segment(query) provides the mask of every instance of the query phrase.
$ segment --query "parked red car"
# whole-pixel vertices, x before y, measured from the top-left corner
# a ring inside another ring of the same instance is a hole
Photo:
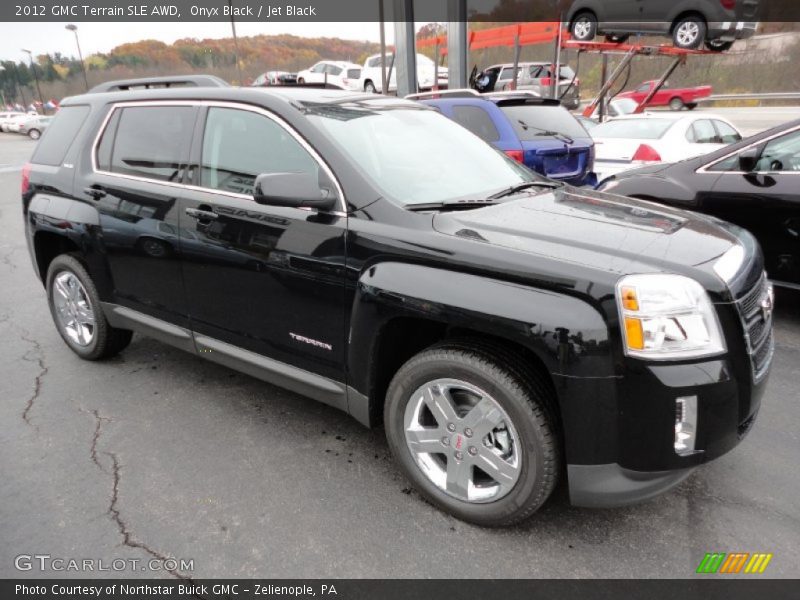
[[[668,106],[673,110],[680,110],[685,107],[691,110],[696,107],[699,99],[709,97],[712,92],[712,87],[708,85],[685,88],[671,88],[667,81],[648,103],[646,107]],[[657,80],[645,81],[634,90],[618,94],[615,98],[630,98],[640,104],[656,84]]]

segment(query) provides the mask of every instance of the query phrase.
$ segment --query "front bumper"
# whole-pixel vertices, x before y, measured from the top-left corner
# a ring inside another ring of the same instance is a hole
[[[644,472],[625,469],[617,464],[606,464],[602,465],[568,465],[568,472],[570,501],[573,506],[596,508],[609,508],[642,502],[661,494],[678,485],[693,472],[695,468],[656,472]]]

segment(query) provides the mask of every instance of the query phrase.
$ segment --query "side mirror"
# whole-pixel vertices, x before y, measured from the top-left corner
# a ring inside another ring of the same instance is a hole
[[[760,152],[759,147],[755,146],[742,151],[738,156],[738,167],[740,171],[747,173],[755,172],[760,156]]]
[[[320,210],[330,210],[336,205],[336,196],[332,189],[321,186],[317,176],[306,172],[283,172],[277,173],[260,174],[255,180],[253,196],[257,203],[265,205],[301,208],[314,208]]]

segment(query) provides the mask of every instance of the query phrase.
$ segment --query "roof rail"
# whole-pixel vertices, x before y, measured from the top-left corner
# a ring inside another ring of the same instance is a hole
[[[102,83],[92,88],[88,93],[97,93],[117,91],[125,91],[139,88],[143,89],[158,88],[183,87],[229,87],[229,84],[220,78],[212,75],[187,75],[185,76],[165,76],[111,81]]]
[[[478,92],[471,89],[466,88],[462,89],[451,89],[425,92],[410,94],[403,97],[406,99],[413,100],[429,98],[438,98],[442,96],[468,98],[480,96]]]

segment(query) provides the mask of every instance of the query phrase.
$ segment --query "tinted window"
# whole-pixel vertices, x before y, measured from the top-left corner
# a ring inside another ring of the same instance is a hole
[[[343,69],[339,67],[331,65],[326,68],[326,72],[332,75],[337,76],[341,74]]]
[[[592,136],[596,138],[623,138],[646,139],[660,139],[674,123],[674,119],[656,118],[642,118],[640,119],[624,119],[608,121],[599,125],[591,131]]]
[[[483,108],[475,106],[453,106],[453,116],[454,120],[489,143],[499,140],[500,136],[498,131],[489,115]]]
[[[113,149],[110,158],[111,172],[150,178],[165,181],[176,181],[180,174],[181,167],[187,163],[188,145],[194,123],[195,108],[187,106],[144,106],[123,108],[117,126]]]
[[[357,79],[360,77],[361,73],[361,69],[348,69],[347,72],[347,77],[353,79]]]
[[[55,166],[61,164],[71,145],[85,121],[90,111],[89,106],[66,106],[61,108],[56,117],[49,126],[39,142],[31,160],[34,163]]]
[[[719,135],[720,141],[722,143],[728,144],[737,142],[742,139],[741,135],[732,127],[726,123],[718,120],[713,121]]]
[[[373,58],[368,61],[368,67],[372,68],[373,67],[377,67],[381,66],[381,57],[379,56],[374,58]]]
[[[710,120],[699,120],[693,123],[691,127],[693,141],[696,143],[718,143],[717,134]]]
[[[307,172],[319,175],[318,164],[313,158],[284,128],[265,116],[245,110],[211,107],[208,113],[203,141],[201,164],[200,186],[241,194],[252,195],[256,176],[266,173],[295,172]]]
[[[510,120],[517,134],[521,140],[536,140],[548,134],[544,132],[554,132],[572,137],[586,137],[586,132],[573,115],[561,106],[512,105],[500,106],[503,112]]]

